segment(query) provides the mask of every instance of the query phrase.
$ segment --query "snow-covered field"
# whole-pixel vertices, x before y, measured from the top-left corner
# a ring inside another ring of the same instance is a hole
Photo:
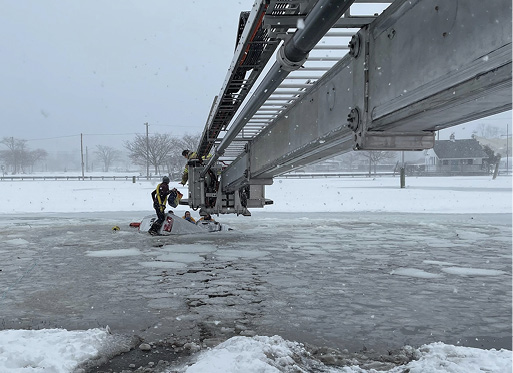
[[[338,213],[372,213],[444,214],[509,214],[509,227],[511,223],[512,202],[511,177],[500,177],[495,180],[488,177],[407,178],[406,189],[399,189],[399,178],[384,177],[380,178],[288,179],[275,179],[274,185],[266,187],[266,197],[274,200],[274,205],[268,206],[262,211],[252,210],[254,217],[267,216],[271,213],[302,213],[302,220],[307,212],[328,219]],[[1,181],[0,186],[2,201],[0,205],[1,220],[8,226],[10,218],[26,214],[32,216],[50,216],[56,213],[72,213],[79,218],[81,212],[102,213],[125,211],[128,216],[141,216],[142,212],[151,213],[151,192],[156,183],[123,181],[23,181],[11,182]],[[300,342],[286,340],[279,336],[241,336],[231,338],[213,348],[199,353],[194,360],[185,365],[172,368],[168,372],[235,372],[253,373],[260,372],[291,372],[374,373],[382,371],[371,368],[360,368],[349,362],[343,367],[330,367],[313,358]],[[96,357],[116,342],[116,336],[103,329],[92,329],[81,331],[70,331],[62,329],[18,330],[0,330],[0,372],[72,372],[81,362]],[[482,372],[509,373],[512,369],[512,352],[507,350],[489,350],[438,343],[430,343],[418,348],[404,349],[416,359],[403,366],[392,368],[391,373],[409,372],[413,373],[448,372],[463,373]],[[404,268],[396,269],[394,275],[435,280],[445,273],[460,276],[488,276],[504,275],[503,271],[454,266],[450,263],[424,261],[425,269]],[[17,238],[8,245],[0,248],[0,253],[22,248],[24,242]],[[0,282],[0,310],[9,289],[7,282]],[[430,264],[440,267],[442,272],[435,274],[426,270]],[[472,232],[457,232],[464,238],[481,234]],[[232,222],[236,219],[248,219],[219,216],[218,220]],[[268,228],[278,231],[287,227],[287,222],[281,222],[281,226]],[[125,255],[139,255],[127,245]],[[320,230],[317,220],[311,219],[313,225]],[[185,207],[178,207],[177,214],[185,211]],[[512,273],[507,273],[510,282]]]
[[[368,178],[357,178],[303,179],[275,179],[273,185],[266,187],[266,197],[275,201],[274,205],[265,207],[265,212],[354,212],[362,211],[381,212],[456,213],[512,213],[511,188],[511,177],[500,177],[494,180],[490,177],[407,177],[406,188],[400,189],[399,177],[384,177]],[[87,181],[34,181],[0,182],[0,186],[3,197],[0,213],[55,212],[137,211],[143,211],[152,209],[150,194],[155,187],[156,182],[138,181]],[[176,182],[172,185],[187,195],[187,189]],[[185,211],[181,206],[177,211]]]

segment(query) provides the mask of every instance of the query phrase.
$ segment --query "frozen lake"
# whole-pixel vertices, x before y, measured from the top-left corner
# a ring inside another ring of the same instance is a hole
[[[190,341],[213,346],[234,336],[279,336],[287,340],[352,352],[372,349],[378,354],[410,345],[414,347],[440,341],[449,345],[511,350],[511,275],[512,269],[511,180],[492,182],[482,179],[473,187],[451,178],[444,184],[439,180],[412,179],[410,188],[402,191],[388,180],[368,180],[278,181],[268,193],[276,202],[270,209],[253,210],[253,217],[220,216],[214,218],[235,230],[195,235],[153,237],[129,227],[129,222],[140,221],[149,211],[135,209],[145,204],[152,186],[114,182],[96,185],[85,182],[45,183],[25,182],[0,184],[5,199],[6,213],[0,215],[1,256],[0,277],[1,329],[50,329],[86,330],[108,326],[114,335],[136,336],[150,342],[182,346]],[[40,197],[13,214],[19,191]],[[115,211],[120,201],[135,200],[129,211]],[[318,194],[315,200],[307,196],[314,187]],[[306,212],[324,207],[326,212]],[[71,195],[73,199],[64,213]]]
[[[489,348],[511,348],[511,222],[507,214],[468,215],[406,214],[358,214],[340,213],[325,217],[294,213],[264,213],[249,218],[219,217],[236,230],[195,236],[151,237],[129,227],[125,213],[37,216],[5,216],[1,217],[3,242],[1,271],[2,285],[2,309],[1,324],[3,328],[49,328],[84,329],[107,325],[118,333],[134,333],[151,340],[166,338],[171,334],[184,339],[226,338],[241,333],[268,335],[278,334],[287,339],[354,350],[365,347],[382,350],[441,341],[451,344]],[[121,231],[112,232],[112,225],[122,226]]]

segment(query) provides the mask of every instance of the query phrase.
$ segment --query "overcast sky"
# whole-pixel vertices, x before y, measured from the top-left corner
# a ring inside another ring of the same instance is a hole
[[[0,109],[2,120],[0,137],[9,136],[26,139],[36,139],[83,134],[129,134],[145,132],[144,122],[150,122],[150,132],[178,134],[202,132],[213,99],[220,91],[234,52],[239,15],[242,10],[251,10],[254,0],[188,1],[150,0],[141,1],[129,0],[66,0],[0,0],[0,82]]]
[[[62,143],[79,144],[81,132],[91,146],[117,144],[145,131],[144,122],[150,123],[150,133],[168,133],[178,135],[202,133],[214,96],[220,91],[234,52],[239,15],[242,10],[251,10],[254,0],[202,0],[190,1],[150,0],[0,0],[0,107],[1,121],[0,138],[12,137],[29,140],[29,148],[46,148],[44,139],[62,138]],[[512,115],[508,113],[488,123],[501,124]]]

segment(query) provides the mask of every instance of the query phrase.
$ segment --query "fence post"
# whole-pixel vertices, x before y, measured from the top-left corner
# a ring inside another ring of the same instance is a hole
[[[403,166],[400,170],[400,188],[405,188],[405,169]]]

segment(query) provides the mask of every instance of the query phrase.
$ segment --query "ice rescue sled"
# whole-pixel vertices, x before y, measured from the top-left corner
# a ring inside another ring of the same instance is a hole
[[[205,233],[205,228],[200,227],[195,224],[185,220],[171,212],[168,212],[162,225],[159,231],[159,235],[175,235],[186,234],[201,233]],[[147,233],[150,228],[154,222],[158,218],[155,214],[144,217],[139,226],[139,232]]]

